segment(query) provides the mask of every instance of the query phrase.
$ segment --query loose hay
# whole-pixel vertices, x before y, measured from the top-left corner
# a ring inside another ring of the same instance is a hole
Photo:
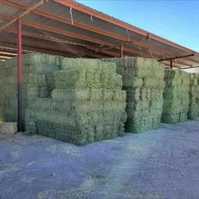
[[[12,135],[16,133],[17,131],[17,123],[13,122],[2,122],[4,123],[0,123],[0,134]]]

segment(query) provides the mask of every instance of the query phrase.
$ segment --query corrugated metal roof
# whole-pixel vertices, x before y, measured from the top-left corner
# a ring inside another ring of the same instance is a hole
[[[77,57],[121,57],[121,49],[123,49],[123,54],[127,56],[134,56],[151,57],[163,60],[168,59],[162,62],[169,66],[169,58],[175,58],[174,66],[179,67],[194,67],[199,65],[199,57],[197,52],[172,42],[153,34],[121,21],[71,0],[49,0],[49,1],[24,17],[23,18],[23,28],[24,48],[27,50]],[[22,0],[18,1],[14,0],[2,0],[0,3],[0,25],[5,24],[18,16],[40,0]],[[14,24],[5,30],[0,32],[0,45],[6,47],[16,48],[16,28]]]

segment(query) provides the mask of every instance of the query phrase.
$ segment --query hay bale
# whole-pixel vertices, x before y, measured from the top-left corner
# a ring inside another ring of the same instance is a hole
[[[189,99],[189,105],[188,118],[191,119],[198,119],[199,115],[199,75],[197,74],[190,74],[190,82]]]
[[[25,55],[24,67],[25,77],[23,90],[25,117],[25,125],[27,130],[31,133],[36,133],[79,144],[89,143],[95,141],[114,137],[122,134],[126,117],[125,109],[126,103],[126,94],[122,89],[122,81],[121,76],[116,73],[116,65],[113,63],[106,63],[99,60],[92,59],[64,59],[61,57],[35,53]],[[6,84],[8,89],[0,88],[0,117],[6,121],[16,121],[16,59],[12,59],[5,63],[0,75],[0,84]]]
[[[166,85],[164,91],[164,100],[162,117],[162,121],[166,123],[175,123],[185,121],[187,120],[187,116],[189,108],[189,91],[190,81],[189,74],[185,72],[178,70],[174,70],[166,69],[165,72],[165,81]]]
[[[127,114],[126,131],[131,132],[139,133],[151,129],[160,127],[160,122],[162,110],[163,98],[163,90],[165,85],[164,82],[164,71],[163,67],[160,63],[155,60],[151,59],[130,57],[126,57],[121,59],[112,59],[108,61],[114,61],[117,65],[117,72],[122,75],[123,88],[127,93],[127,109],[126,107]]]
[[[64,59],[63,61],[62,70],[57,70],[53,72],[52,78],[54,82],[54,88],[47,93],[44,92],[44,97],[39,94],[39,88],[49,88],[49,84],[46,77],[46,73],[38,75],[29,81],[28,85],[33,87],[37,86],[37,90],[33,90],[34,101],[28,105],[28,109],[26,111],[26,127],[31,133],[35,133],[78,144],[84,144],[121,135],[124,130],[124,123],[126,119],[125,107],[126,105],[126,92],[122,91],[122,81],[121,76],[116,73],[116,65],[113,63],[105,63],[99,60],[83,59]]]

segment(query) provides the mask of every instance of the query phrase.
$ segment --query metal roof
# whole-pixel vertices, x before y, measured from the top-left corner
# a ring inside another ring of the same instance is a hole
[[[27,52],[31,51],[35,51],[71,57],[87,57],[96,58],[109,57],[132,56],[152,57],[162,61],[166,65],[170,65],[171,61],[174,66],[182,68],[193,67],[199,66],[199,53],[146,31],[102,13],[71,0],[42,0],[44,1],[34,0],[0,0],[0,59],[4,60],[15,55],[16,53],[16,37],[17,29],[14,23],[7,27],[1,30],[1,27],[5,27],[6,24],[22,15],[23,17],[23,42],[24,48]],[[23,13],[41,1],[42,2],[40,7],[33,9],[28,13]]]

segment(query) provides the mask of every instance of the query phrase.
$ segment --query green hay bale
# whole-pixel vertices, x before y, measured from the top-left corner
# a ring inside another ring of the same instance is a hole
[[[172,113],[174,114],[170,113],[166,113],[168,114],[165,113],[163,114],[162,115],[162,122],[167,123],[178,123],[179,121],[179,113]]]
[[[32,103],[28,104],[28,110],[29,118],[27,119],[28,129],[33,129],[36,133],[77,144],[84,144],[121,135],[120,131],[124,130],[124,123],[126,119],[125,106],[126,108],[126,92],[122,91],[122,83],[121,76],[116,73],[116,65],[113,63],[105,63],[99,60],[73,59],[63,59],[62,70],[58,70],[54,72],[33,72],[37,79],[29,79],[28,83],[29,87],[36,88],[31,96],[27,91],[27,93]],[[31,124],[35,124],[35,128],[31,127]]]
[[[65,88],[105,88],[109,89],[120,88],[122,87],[122,81],[120,76],[116,74],[116,65],[112,63],[105,63],[98,60],[84,60],[82,61],[78,59],[65,60],[64,58],[64,63],[63,68],[64,70],[56,72],[55,75],[55,84],[56,88],[64,89]]]
[[[133,81],[131,83],[133,88],[141,88],[143,85],[143,79],[138,77],[134,77],[130,80]]]
[[[166,85],[164,91],[164,97],[163,114],[162,118],[163,122],[170,123],[174,123],[181,122],[187,120],[187,117],[189,109],[189,98],[190,82],[190,78],[188,73],[178,70],[166,70],[165,73],[165,81]]]
[[[37,133],[37,129],[36,125],[34,121],[27,121],[25,122],[25,126],[26,132],[24,133],[29,134],[33,134]]]
[[[188,118],[194,120],[194,119],[198,119],[199,115],[199,75],[197,74],[190,74],[190,82],[189,99],[189,105]]]
[[[35,68],[35,72],[47,72],[51,71],[55,69],[57,70],[58,68],[56,67],[61,67],[62,62],[63,58],[63,57],[51,55],[38,53],[32,53],[24,55],[24,64],[28,66],[30,65],[32,66],[36,66]],[[46,67],[47,66],[49,67]]]
[[[117,72],[122,75],[123,84],[123,88],[127,93],[127,108],[126,106],[127,116],[126,131],[131,131],[136,133],[145,131],[153,128],[157,128],[160,124],[160,117],[162,112],[163,98],[163,90],[165,85],[164,80],[164,71],[163,67],[160,63],[155,60],[151,59],[141,58],[126,57],[121,59],[117,59],[114,61],[117,65]]]
[[[52,98],[55,99],[60,100],[58,99],[63,100],[63,99],[66,100],[90,100],[91,97],[90,92],[91,94],[90,89],[54,89],[51,94]],[[92,93],[93,95],[95,94],[93,93]],[[93,96],[92,96],[93,98],[95,97]]]
[[[63,89],[67,88],[70,89],[79,88],[83,88],[87,87],[86,82],[86,76],[85,72],[81,71],[78,71],[74,69],[75,70],[65,71],[57,71],[55,74],[55,87],[59,89]]]
[[[26,92],[27,92],[27,96],[30,98],[39,97],[39,88],[37,87],[29,87],[28,85]]]
[[[31,85],[35,86],[33,85],[38,86],[36,85],[42,86],[46,86],[47,85],[46,76],[45,74],[29,74],[28,82],[26,82],[30,85]]]

